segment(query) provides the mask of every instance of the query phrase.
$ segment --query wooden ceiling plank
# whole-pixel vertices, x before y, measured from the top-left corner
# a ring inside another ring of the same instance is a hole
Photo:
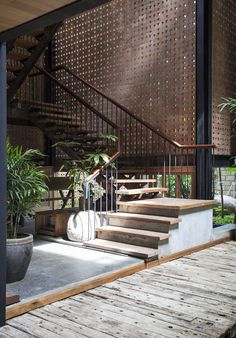
[[[26,22],[59,8],[72,3],[76,0],[38,0],[31,5],[28,0],[16,0],[12,1],[6,0],[1,0],[0,7],[0,14],[1,12],[0,21],[0,32],[4,31]]]

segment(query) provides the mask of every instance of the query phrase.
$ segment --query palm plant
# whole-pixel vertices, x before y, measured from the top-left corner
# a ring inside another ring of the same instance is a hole
[[[220,111],[222,111],[227,108],[230,112],[231,113],[233,114],[233,124],[235,124],[236,122],[236,98],[227,97],[229,98],[225,98],[221,99],[224,101],[218,106],[220,107]]]
[[[230,97],[226,98],[222,98],[223,102],[219,105],[221,113],[224,109],[228,109],[229,111],[232,115],[233,116],[232,121],[233,128],[232,129],[233,135],[235,135],[236,133],[236,98],[233,98]],[[236,165],[236,157],[235,155],[232,159],[234,160],[234,168]]]
[[[20,220],[22,216],[26,216],[34,207],[39,205],[43,196],[47,191],[46,178],[47,176],[40,170],[38,165],[32,160],[34,159],[43,156],[40,151],[34,149],[30,149],[23,152],[22,147],[17,146],[15,147],[10,144],[9,140],[7,140],[7,186],[8,192],[7,199],[8,215],[7,230],[8,238],[16,238],[19,228]]]

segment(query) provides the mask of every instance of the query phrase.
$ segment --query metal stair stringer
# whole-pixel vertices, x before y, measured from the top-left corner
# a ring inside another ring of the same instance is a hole
[[[55,34],[61,25],[62,24],[61,22],[56,24],[49,26],[44,29],[44,34],[35,48],[31,51],[31,55],[27,58],[22,69],[23,70],[20,70],[16,77],[9,86],[7,93],[8,101],[9,104],[19,88],[22,84],[33,67]]]

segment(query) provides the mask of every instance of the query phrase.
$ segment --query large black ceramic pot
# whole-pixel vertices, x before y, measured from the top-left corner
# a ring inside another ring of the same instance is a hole
[[[7,239],[7,283],[11,283],[22,280],[25,276],[32,256],[33,248],[33,236],[30,234],[19,234],[17,239]]]

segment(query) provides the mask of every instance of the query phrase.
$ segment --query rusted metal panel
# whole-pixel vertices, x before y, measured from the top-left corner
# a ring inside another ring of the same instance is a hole
[[[222,112],[219,111],[219,105],[222,101],[222,97],[235,96],[236,90],[236,80],[235,82],[236,67],[236,2],[232,0],[227,1],[219,0],[213,0],[213,54],[212,52],[213,59],[212,67],[213,81],[213,112],[212,116],[213,120],[212,123],[213,143],[217,145],[216,154],[225,155],[229,155],[236,152],[235,138],[231,138],[231,121],[229,112],[226,110]],[[234,144],[234,150],[233,147],[233,142]]]
[[[130,1],[114,0],[109,3],[72,18],[67,19],[63,26],[56,35],[55,44],[56,51],[55,55],[56,65],[64,64],[108,95],[112,97],[178,142],[188,144],[195,143],[195,26],[195,0],[189,0],[184,1],[176,0],[161,1],[157,0],[134,0]]]

